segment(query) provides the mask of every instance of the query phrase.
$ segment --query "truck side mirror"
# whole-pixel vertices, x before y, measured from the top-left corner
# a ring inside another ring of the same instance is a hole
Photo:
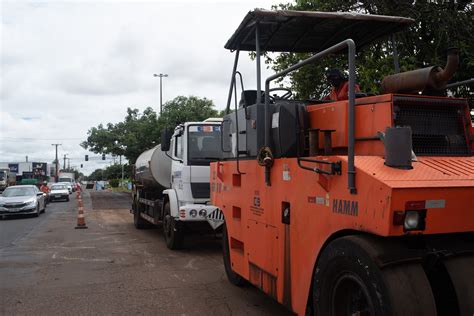
[[[165,129],[162,131],[161,138],[161,150],[167,152],[165,151],[169,151],[170,147],[172,132],[170,129]]]

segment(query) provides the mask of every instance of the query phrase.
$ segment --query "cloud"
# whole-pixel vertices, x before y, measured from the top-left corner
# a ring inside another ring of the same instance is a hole
[[[269,8],[275,1],[263,0],[219,1],[169,1],[121,2],[115,1],[41,1],[33,3],[22,1],[3,1],[1,6],[0,43],[0,154],[2,161],[23,161],[26,155],[38,161],[51,162],[54,158],[54,148],[50,143],[61,143],[59,156],[68,153],[72,164],[77,166],[83,163],[86,174],[111,161],[104,162],[93,159],[86,163],[83,159],[84,155],[97,156],[80,147],[80,142],[86,139],[88,129],[101,123],[122,121],[128,107],[143,109],[149,106],[159,110],[159,81],[152,73],[166,73],[170,76],[163,79],[163,103],[179,95],[195,95],[213,100],[220,110],[225,107],[234,55],[222,48],[247,12],[255,7]],[[242,53],[240,69],[244,76],[245,86],[250,89],[255,86],[255,65]]]

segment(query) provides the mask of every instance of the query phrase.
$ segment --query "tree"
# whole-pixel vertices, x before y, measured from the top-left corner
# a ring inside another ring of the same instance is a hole
[[[109,166],[103,171],[103,177],[108,180],[115,179],[121,179],[122,171],[122,166],[119,164],[113,164]],[[124,178],[129,178],[131,174],[131,166],[127,164],[124,164],[123,168],[124,172]]]
[[[87,180],[90,181],[99,181],[104,180],[103,175],[104,170],[102,169],[95,169],[88,177],[87,175]]]
[[[212,101],[205,98],[201,99],[194,96],[187,97],[179,96],[174,99],[165,103],[162,116],[158,120],[160,125],[166,128],[173,128],[179,124],[189,121],[202,121],[210,117],[219,117],[219,112],[214,109],[214,105]]]
[[[294,3],[281,4],[274,8],[297,10],[318,11],[350,11],[373,14],[402,16],[414,18],[416,22],[406,31],[398,33],[395,37],[400,59],[401,72],[431,65],[444,65],[446,60],[446,49],[454,46],[459,48],[461,60],[459,68],[453,81],[465,80],[474,77],[474,42],[471,35],[474,34],[473,5],[471,1],[417,0],[413,1],[405,0],[366,0],[362,1],[354,0],[298,0]],[[364,92],[380,93],[380,82],[384,76],[394,72],[391,44],[385,39],[358,53],[357,60],[357,80]],[[329,68],[336,68],[347,69],[346,59],[343,55],[333,59],[328,58],[321,64],[304,67],[290,75],[290,83],[299,98],[320,97],[327,93],[329,87],[324,77],[325,71]],[[281,53],[272,59],[268,57],[274,71],[280,71],[310,55],[306,54]],[[472,98],[474,88],[464,86],[456,90],[457,95]]]
[[[205,98],[179,96],[174,99],[164,103],[162,117],[158,118],[156,112],[150,107],[146,108],[142,113],[137,109],[127,108],[127,114],[124,121],[115,124],[107,123],[106,125],[100,124],[96,127],[89,128],[87,140],[81,143],[82,147],[98,154],[109,154],[117,156],[122,155],[133,164],[141,153],[159,144],[161,136],[161,132],[163,128],[172,128],[181,123],[188,121],[201,121],[209,117],[217,116],[218,112],[214,109],[214,105],[212,101]]]

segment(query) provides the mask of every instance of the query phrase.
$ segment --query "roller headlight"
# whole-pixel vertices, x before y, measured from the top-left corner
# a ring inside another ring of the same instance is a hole
[[[205,209],[201,209],[199,212],[199,216],[204,217],[207,215],[207,211]]]
[[[404,226],[405,229],[408,230],[412,230],[416,229],[419,225],[420,220],[420,216],[419,212],[415,211],[407,211],[405,215]]]
[[[191,217],[196,217],[197,215],[197,210],[195,209],[191,209],[189,213]]]

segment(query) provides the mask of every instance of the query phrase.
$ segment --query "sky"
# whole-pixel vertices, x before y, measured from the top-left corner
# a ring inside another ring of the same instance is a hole
[[[205,97],[213,101],[217,109],[223,109],[226,102],[234,55],[223,47],[249,10],[256,8],[270,9],[272,5],[285,1],[272,0],[208,1],[72,1],[0,1],[0,162],[9,162],[34,161],[51,163],[55,157],[54,143],[59,143],[58,154],[60,159],[66,153],[71,165],[87,175],[97,168],[102,168],[112,163],[111,156],[104,162],[95,154],[84,150],[79,144],[87,138],[87,131],[98,124],[115,123],[124,120],[127,107],[143,109],[149,106],[159,110],[159,78],[152,77],[154,73],[169,74],[163,81],[163,104],[179,95]],[[245,87],[255,87],[255,66],[246,53],[241,55],[239,69],[242,73]],[[264,76],[271,74],[271,70],[264,70]],[[83,161],[86,154],[91,158],[88,162]]]

